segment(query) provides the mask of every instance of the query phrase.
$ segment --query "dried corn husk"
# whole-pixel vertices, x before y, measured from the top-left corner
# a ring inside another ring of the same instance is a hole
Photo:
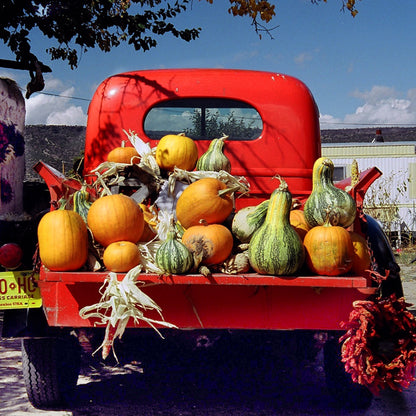
[[[133,146],[141,157],[140,161],[138,165],[144,170],[159,177],[161,176],[160,168],[157,163],[155,157],[156,148],[151,148],[149,144],[143,141],[134,131],[130,130],[129,131],[123,130],[126,135]]]
[[[153,240],[145,244],[139,244],[138,246],[141,256],[141,266],[143,267],[143,271],[147,273],[153,273],[163,275],[163,271],[157,266],[155,261],[156,253],[158,249],[163,242],[159,240]]]
[[[236,177],[227,172],[223,170],[218,172],[210,171],[194,171],[190,172],[185,170],[179,169],[175,167],[174,171],[170,175],[168,180],[169,188],[170,192],[173,193],[175,188],[176,181],[186,182],[190,183],[203,178],[215,178],[220,180],[226,184],[230,188],[235,188],[235,190],[243,194],[247,194],[250,189],[249,183],[245,177]]]
[[[122,337],[128,322],[132,318],[137,326],[142,320],[155,329],[158,334],[163,338],[161,334],[154,325],[160,325],[171,328],[176,328],[176,326],[165,321],[162,316],[161,309],[155,302],[137,286],[145,284],[138,281],[137,278],[142,270],[142,266],[140,265],[130,270],[125,276],[122,281],[118,281],[116,273],[110,272],[104,282],[100,290],[102,296],[99,302],[93,305],[82,308],[79,312],[82,319],[93,318],[99,318],[98,324],[106,325],[107,329],[112,327],[116,331],[112,335],[110,349],[114,340]],[[155,310],[160,315],[161,321],[146,317],[144,313],[149,310]],[[103,342],[97,350],[108,346],[108,339],[105,338]],[[108,354],[106,350],[103,354],[104,359]]]

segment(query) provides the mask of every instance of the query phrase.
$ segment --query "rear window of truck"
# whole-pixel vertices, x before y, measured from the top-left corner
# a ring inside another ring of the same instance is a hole
[[[263,129],[263,124],[260,115],[254,107],[242,101],[236,100],[217,98],[201,97],[169,100],[161,102],[151,108],[147,113],[144,124],[144,131],[149,138],[157,140],[167,134],[184,132],[189,137],[195,140],[210,140],[225,135],[229,136],[228,140],[254,140],[259,137]]]

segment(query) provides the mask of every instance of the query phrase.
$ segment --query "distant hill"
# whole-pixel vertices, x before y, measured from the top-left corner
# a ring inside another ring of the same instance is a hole
[[[44,161],[60,171],[68,171],[72,169],[74,159],[83,154],[86,127],[82,126],[62,126],[30,125],[25,127],[24,135],[26,146],[26,181],[43,182],[37,173],[33,170],[33,166],[40,160]],[[321,130],[321,139],[322,143],[332,143],[371,142],[375,134],[375,128],[359,128],[353,129]],[[385,142],[410,141],[416,141],[416,127],[406,128],[390,127],[392,128],[383,128],[382,132]]]
[[[26,126],[24,131],[25,147],[26,145],[25,156],[26,172],[25,179],[28,181],[43,181],[37,173],[33,170],[33,166],[39,161],[42,160],[60,171],[68,171],[72,169],[74,159],[82,154],[84,149],[85,135],[86,128],[83,126],[56,126],[34,125],[32,126]]]

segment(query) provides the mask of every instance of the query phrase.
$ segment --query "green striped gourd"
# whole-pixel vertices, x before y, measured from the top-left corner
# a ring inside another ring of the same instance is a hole
[[[155,258],[155,263],[164,273],[171,274],[185,274],[193,267],[193,255],[183,243],[176,239],[176,231],[174,225],[171,225],[165,241],[161,244],[156,253]]]
[[[290,212],[292,201],[292,197],[287,184],[282,178],[279,187],[273,191],[270,198],[265,220],[258,230],[253,235],[249,244],[248,254],[251,267],[258,273],[262,274],[279,275],[290,275],[296,273],[303,264],[305,254],[302,242],[298,234],[290,223]]]
[[[217,171],[223,170],[227,172],[231,172],[231,165],[230,161],[224,153],[223,151],[225,140],[229,137],[225,135],[218,139],[216,138],[212,140],[207,151],[197,160],[196,170],[203,171]]]
[[[305,219],[310,227],[324,224],[329,211],[338,218],[338,226],[347,227],[353,223],[356,215],[356,204],[353,198],[345,191],[335,186],[333,182],[334,163],[329,158],[321,157],[315,161],[313,169],[313,186],[312,191],[305,204],[304,209]]]
[[[266,200],[256,206],[249,206],[242,208],[236,212],[233,218],[232,223],[232,233],[240,242],[244,243],[248,243],[254,233],[263,223],[266,216],[269,200]]]
[[[73,195],[73,210],[79,214],[84,220],[87,224],[87,217],[90,206],[91,206],[92,202],[89,201],[89,194],[85,186],[82,186],[80,190],[76,191]]]

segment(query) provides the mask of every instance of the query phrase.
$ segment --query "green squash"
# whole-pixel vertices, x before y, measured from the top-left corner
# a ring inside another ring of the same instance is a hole
[[[242,243],[248,243],[254,233],[263,223],[266,216],[269,200],[261,202],[258,206],[250,206],[244,207],[237,211],[233,218],[231,227],[233,235]]]
[[[224,153],[223,150],[225,141],[229,136],[224,136],[218,139],[217,138],[212,140],[207,151],[197,160],[196,170],[203,171],[219,171],[223,170],[229,173],[231,170],[231,165],[230,161]]]
[[[338,223],[333,225],[341,226],[346,228],[354,222],[357,208],[354,199],[345,191],[335,186],[333,182],[334,163],[329,158],[321,157],[315,161],[313,169],[313,189],[304,206],[305,220],[311,228],[325,223],[329,211],[332,217],[337,218]]]
[[[89,209],[92,203],[92,202],[89,201],[89,194],[85,186],[82,186],[80,190],[74,192],[73,197],[73,210],[78,213],[82,217],[85,222],[86,224],[87,222],[87,217]]]
[[[260,227],[253,235],[249,244],[248,254],[251,267],[258,273],[262,274],[277,275],[291,275],[297,272],[302,266],[305,258],[304,247],[298,234],[290,223],[290,213],[292,202],[292,197],[286,182],[280,178],[281,183],[279,187],[272,192],[269,202],[266,217],[263,223]]]
[[[160,246],[157,251],[155,257],[155,263],[162,271],[168,274],[185,274],[193,267],[193,255],[183,243],[176,238],[176,232],[174,226],[171,226],[166,239]]]

